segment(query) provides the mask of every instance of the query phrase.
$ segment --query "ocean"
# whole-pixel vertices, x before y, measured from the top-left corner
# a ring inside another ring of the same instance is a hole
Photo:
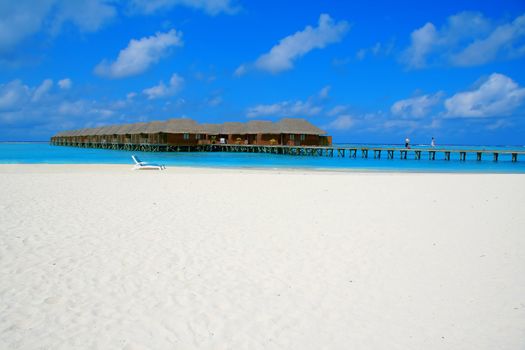
[[[329,169],[334,170],[414,172],[516,173],[525,173],[525,155],[520,155],[517,162],[511,162],[511,155],[500,155],[499,162],[494,162],[491,155],[485,155],[483,161],[477,161],[474,154],[469,155],[466,161],[459,161],[459,154],[451,154],[451,161],[444,160],[444,155],[440,153],[436,154],[436,160],[427,160],[427,154],[422,154],[422,160],[415,160],[413,153],[409,153],[409,159],[400,159],[397,151],[394,159],[386,159],[386,154],[382,154],[382,159],[373,159],[373,152],[368,159],[361,158],[360,151],[356,158],[342,157],[328,157],[296,156],[254,153],[202,152],[136,152],[57,146],[52,146],[45,142],[6,142],[0,144],[0,164],[127,164],[132,165],[131,155],[135,154],[145,161],[161,163],[167,166],[179,166],[229,168]],[[437,148],[457,149],[506,150],[525,151],[525,147],[521,146],[441,146]],[[392,147],[401,148],[401,145],[362,145],[338,144],[334,146],[347,146]],[[428,146],[415,145],[412,147],[423,148]]]

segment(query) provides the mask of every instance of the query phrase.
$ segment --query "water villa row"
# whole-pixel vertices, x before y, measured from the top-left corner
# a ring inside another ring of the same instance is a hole
[[[182,118],[160,122],[140,123],[81,129],[59,132],[51,138],[51,145],[135,151],[166,152],[238,152],[263,153],[302,156],[321,156],[347,158],[401,159],[458,160],[462,161],[471,160],[489,160],[496,161],[503,160],[518,161],[518,157],[525,160],[525,151],[497,150],[430,148],[353,147],[344,147],[332,146],[332,138],[320,129],[303,119],[286,118],[274,123],[269,121],[230,122],[221,124],[199,124],[190,119]]]
[[[298,146],[330,146],[332,142],[331,136],[327,136],[325,132],[303,119],[287,118],[274,123],[270,121],[229,122],[221,124],[199,124],[194,120],[185,118],[164,121],[107,126],[96,128],[89,128],[59,132],[51,138],[51,143],[55,145],[61,145],[144,151],[191,151],[202,145],[223,144]]]

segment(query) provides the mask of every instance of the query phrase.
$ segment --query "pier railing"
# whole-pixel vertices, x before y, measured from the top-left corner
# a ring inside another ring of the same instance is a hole
[[[307,156],[351,158],[398,159],[413,159],[418,160],[422,159],[435,160],[439,159],[447,161],[457,159],[461,161],[472,160],[482,161],[487,160],[498,161],[501,156],[509,156],[512,163],[525,158],[525,151],[511,150],[459,149],[437,148],[410,148],[376,147],[302,146],[270,145],[220,144],[190,145],[177,145],[155,144],[143,142],[139,143],[90,142],[53,141],[52,145],[121,150],[152,152],[237,152],[278,154],[300,156]]]

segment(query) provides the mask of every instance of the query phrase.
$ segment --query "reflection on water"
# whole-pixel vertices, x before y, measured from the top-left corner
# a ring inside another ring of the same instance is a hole
[[[382,159],[373,159],[373,152],[368,159],[361,158],[360,151],[356,158],[339,158],[335,152],[333,157],[294,156],[251,153],[231,153],[221,152],[205,153],[201,152],[189,153],[184,152],[176,153],[172,152],[148,153],[55,146],[51,146],[46,143],[0,143],[0,163],[22,163],[31,164],[40,163],[63,164],[131,164],[131,154],[138,153],[146,161],[163,163],[167,165],[206,167],[230,167],[273,168],[310,168],[388,171],[419,171],[442,172],[484,172],[525,173],[525,155],[520,155],[518,162],[512,163],[510,155],[500,155],[499,162],[493,162],[490,154],[484,155],[484,160],[480,162],[476,161],[476,154],[469,154],[465,162],[459,161],[459,154],[451,154],[451,161],[446,161],[442,153],[436,154],[436,160],[431,161],[426,154],[422,154],[422,160],[414,160],[414,154],[409,152],[409,159],[405,160],[399,159],[399,152],[395,154],[395,159],[386,159],[386,154],[382,155]],[[485,146],[446,146],[447,149],[455,149],[514,150],[525,151],[525,147]],[[355,145],[341,144],[335,146],[364,147],[392,147],[401,148],[401,145]],[[419,148],[424,148],[429,146],[413,146]],[[445,148],[440,146],[436,149]]]

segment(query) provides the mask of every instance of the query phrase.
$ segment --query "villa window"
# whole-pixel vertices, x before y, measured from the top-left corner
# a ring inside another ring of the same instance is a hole
[[[305,134],[301,134],[300,139],[302,141],[306,140],[305,139],[306,134],[305,136]]]
[[[292,141],[295,140],[295,135],[294,134],[290,134],[289,136],[291,141],[292,139]]]
[[[200,134],[196,134],[196,140],[200,140],[201,139],[201,135]]]
[[[189,133],[184,133],[183,136],[184,141],[185,140],[189,140]]]

